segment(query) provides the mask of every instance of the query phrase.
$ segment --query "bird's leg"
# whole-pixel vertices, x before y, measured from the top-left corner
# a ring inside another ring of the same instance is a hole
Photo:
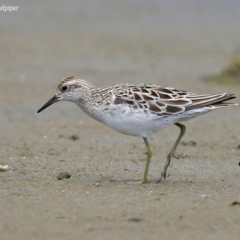
[[[170,164],[171,164],[172,158],[174,155],[176,158],[175,151],[176,149],[183,136],[185,133],[186,128],[185,125],[178,123],[174,124],[180,128],[180,133],[173,147],[167,157],[167,160],[164,166],[163,171],[160,178],[157,182],[158,184],[163,178],[165,179],[167,175],[167,170]]]
[[[171,161],[169,166],[168,169],[168,176],[172,175],[171,174],[172,166],[172,161]],[[174,152],[173,157],[174,157],[179,160],[179,158]]]
[[[142,183],[149,183],[149,181],[147,179],[148,171],[152,155],[153,154],[150,148],[148,141],[146,137],[143,137],[143,139],[147,149],[147,158],[144,172],[143,176],[143,180]]]

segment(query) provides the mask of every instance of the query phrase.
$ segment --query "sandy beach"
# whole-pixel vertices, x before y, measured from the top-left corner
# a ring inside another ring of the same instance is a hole
[[[120,83],[153,83],[199,93],[233,92],[240,96],[240,86],[222,85],[209,85],[201,80],[202,76],[220,71],[234,55],[240,57],[240,5],[237,0],[204,2],[199,0],[169,1],[112,1],[108,0],[98,1],[53,1],[44,4],[39,1],[23,1],[16,2],[9,1],[3,5],[18,6],[18,11],[6,12],[0,11],[0,134],[0,165],[8,165],[8,171],[0,171],[0,224],[1,240],[59,239],[132,239],[179,239],[199,239],[238,240],[240,235],[240,132],[239,125],[240,115],[239,106],[218,110],[185,123],[187,130],[182,142],[177,149],[178,160],[174,159],[170,177],[158,184],[154,183],[160,176],[166,157],[179,133],[179,128],[172,126],[149,137],[149,141],[154,152],[149,171],[149,184],[140,184],[145,164],[146,150],[142,139],[120,134],[88,117],[74,104],[67,102],[57,103],[37,115],[37,110],[54,95],[58,82],[68,76],[79,76],[100,87]],[[69,178],[60,180],[59,173],[69,173]],[[233,102],[240,102],[238,97]]]

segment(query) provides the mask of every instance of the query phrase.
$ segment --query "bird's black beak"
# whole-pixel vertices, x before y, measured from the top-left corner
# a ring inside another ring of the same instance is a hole
[[[37,113],[41,113],[40,112],[54,103],[58,102],[59,100],[59,99],[55,94],[51,99],[40,108],[37,112]]]

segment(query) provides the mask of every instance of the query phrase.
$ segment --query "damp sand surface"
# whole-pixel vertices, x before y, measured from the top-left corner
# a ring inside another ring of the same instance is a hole
[[[234,22],[239,21],[238,1],[229,1],[227,5],[214,0],[210,5],[201,1],[166,2],[151,1],[147,4],[142,1],[124,1],[122,4],[110,1],[81,2],[70,1],[67,7],[64,1],[53,1],[53,5],[44,5],[37,1],[22,1],[17,12],[5,13],[0,12],[1,28],[0,43],[1,47],[0,112],[0,162],[2,166],[8,165],[7,171],[0,171],[0,223],[1,239],[134,239],[240,239],[240,135],[239,124],[240,114],[239,107],[224,108],[186,122],[187,132],[177,150],[178,159],[174,159],[169,178],[158,184],[155,183],[159,177],[167,156],[179,133],[179,128],[172,126],[148,138],[154,153],[149,171],[149,184],[140,184],[145,164],[146,152],[142,139],[120,134],[89,118],[74,104],[66,102],[57,103],[37,115],[37,110],[53,96],[58,83],[62,78],[73,75],[85,78],[98,86],[102,86],[125,82],[136,83],[144,82],[161,84],[200,93],[235,92],[239,97],[240,88],[235,86],[208,85],[200,78],[223,67],[233,55],[239,55],[239,30]]]

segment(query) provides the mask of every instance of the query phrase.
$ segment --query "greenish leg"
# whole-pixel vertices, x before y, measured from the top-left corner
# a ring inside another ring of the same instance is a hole
[[[180,128],[180,133],[173,147],[167,157],[167,160],[164,166],[163,171],[160,178],[157,182],[158,184],[163,178],[165,179],[167,175],[167,170],[170,164],[171,164],[172,158],[173,156],[176,157],[175,152],[178,145],[182,138],[185,133],[186,129],[185,125],[178,123],[174,124]]]
[[[142,183],[149,183],[149,181],[147,179],[148,171],[152,155],[153,154],[150,148],[148,141],[146,137],[143,137],[143,139],[147,149],[147,158],[144,172],[143,179]]]

